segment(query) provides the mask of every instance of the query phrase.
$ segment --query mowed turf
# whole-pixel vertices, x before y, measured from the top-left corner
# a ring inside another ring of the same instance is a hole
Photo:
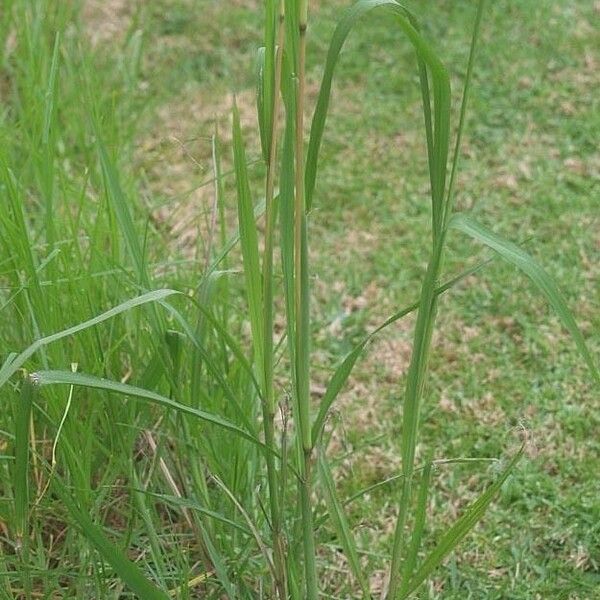
[[[260,42],[260,2],[160,1],[135,9],[119,2],[56,9],[51,2],[29,10],[16,1],[3,17],[1,152],[3,206],[1,270],[2,358],[41,337],[88,319],[150,287],[194,290],[202,275],[213,202],[211,138],[218,122],[225,174],[232,168],[230,109],[236,92],[254,184],[263,176],[254,107],[254,53]],[[497,259],[443,297],[423,412],[425,458],[497,458],[514,449],[526,430],[527,454],[484,519],[419,595],[424,598],[596,598],[600,584],[599,393],[567,334],[525,277]],[[522,1],[490,3],[484,17],[456,190],[457,208],[473,210],[480,222],[522,243],[557,280],[597,357],[599,348],[600,181],[599,36],[597,2]],[[385,18],[374,17],[351,36],[337,72],[311,222],[315,365],[312,395],[317,399],[334,365],[368,332],[394,311],[417,300],[430,241],[428,187],[418,89],[411,49]],[[153,429],[173,471],[186,484],[197,431],[183,432],[177,418],[166,419],[138,404],[84,398],[71,404],[58,445],[57,474],[69,473],[78,499],[160,583],[171,590],[198,572],[184,549],[196,542],[180,511],[159,509],[139,490],[152,480],[153,490],[172,494],[139,431]],[[347,497],[400,472],[400,410],[414,322],[409,317],[380,335],[369,347],[335,409],[336,435],[330,447],[339,497]],[[125,597],[112,572],[101,567],[92,546],[75,529],[56,495],[44,494],[47,473],[32,465],[38,496],[33,512],[32,579],[39,590],[64,589],[64,597]],[[176,382],[155,376],[150,366],[161,351],[148,323],[163,318],[150,311],[132,313],[40,352],[27,368],[71,368],[176,393]],[[400,487],[390,482],[350,504],[350,518],[376,591],[388,561]],[[471,2],[410,2],[452,73],[457,110],[474,10]],[[428,544],[457,517],[498,464],[440,465],[435,472]],[[14,536],[9,455],[17,393],[13,384],[2,389],[8,409],[2,418],[2,525],[2,594],[18,598],[21,581]],[[312,109],[328,41],[343,3],[330,1],[313,7],[308,41],[309,101]],[[44,394],[33,434],[39,459],[48,461],[69,394],[66,388]],[[321,572],[331,597],[349,597],[348,565],[340,559],[334,534],[321,536]],[[228,264],[231,305],[230,319],[247,336],[239,259],[234,252]],[[444,268],[448,277],[489,254],[457,235]],[[110,204],[125,196],[137,242],[123,238]],[[235,202],[233,180],[224,179],[227,236],[233,233]],[[111,164],[119,172],[119,192],[111,185]],[[98,138],[108,151],[104,163],[97,155]],[[132,476],[133,456],[143,463]]]

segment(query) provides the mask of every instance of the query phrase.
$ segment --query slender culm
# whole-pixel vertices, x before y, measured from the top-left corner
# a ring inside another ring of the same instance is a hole
[[[304,121],[306,82],[306,40],[308,21],[308,8],[306,0],[299,0],[298,34],[297,96],[296,105],[296,148],[294,232],[295,271],[294,280],[295,284],[296,382],[297,404],[299,412],[298,417],[301,442],[301,480],[300,485],[303,537],[306,595],[309,600],[316,600],[318,593],[312,499],[312,451],[309,384],[310,380],[309,360],[309,334],[310,330],[309,301],[310,297],[308,271],[307,222],[305,207],[304,184]]]
[[[267,163],[265,202],[265,247],[263,257],[264,344],[263,382],[264,386],[263,413],[263,424],[265,443],[272,449],[276,449],[276,440],[274,423],[276,410],[273,381],[274,348],[273,341],[273,244],[275,221],[273,201],[277,162],[278,128],[281,97],[280,93],[284,45],[285,23],[284,1],[280,0],[277,21],[277,41],[275,50],[275,60],[273,94],[273,100],[270,112],[272,116],[270,125],[271,139]],[[266,457],[275,572],[277,579],[275,583],[279,597],[283,600],[287,595],[284,540],[283,539],[280,491],[276,461],[273,453],[268,453]]]

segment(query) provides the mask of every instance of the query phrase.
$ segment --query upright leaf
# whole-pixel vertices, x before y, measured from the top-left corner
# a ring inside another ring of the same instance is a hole
[[[421,485],[417,500],[414,523],[411,541],[404,563],[402,570],[402,577],[400,593],[400,597],[408,587],[417,561],[426,521],[427,502],[431,480],[432,467],[432,463],[428,462],[423,470]]]
[[[20,549],[23,562],[23,581],[26,599],[31,597],[31,583],[29,563],[29,461],[30,454],[29,439],[31,412],[37,384],[36,378],[26,376],[23,381],[20,400],[18,405],[15,429],[15,459],[13,488],[14,486],[14,504],[16,528],[17,545]]]
[[[265,67],[266,51],[265,47],[260,47],[257,52],[256,65],[256,80],[257,84],[256,91],[256,104],[261,145],[263,160],[268,161],[269,137],[267,126],[265,112]]]
[[[147,288],[151,286],[146,269],[142,247],[130,211],[130,203],[123,192],[116,167],[110,158],[97,130],[96,132],[97,147],[110,205],[116,215],[118,224],[136,268],[139,282]]]
[[[262,364],[263,350],[262,279],[259,261],[258,238],[253,206],[247,170],[245,150],[243,143],[238,107],[234,103],[233,114],[233,142],[238,204],[239,231],[244,267],[246,290],[255,355],[256,364]]]

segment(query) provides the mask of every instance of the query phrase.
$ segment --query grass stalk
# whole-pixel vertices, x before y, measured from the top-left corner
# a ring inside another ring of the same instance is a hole
[[[408,372],[404,403],[401,453],[404,475],[398,516],[394,536],[388,593],[387,600],[393,600],[408,587],[407,577],[411,576],[413,556],[404,557],[405,539],[405,528],[412,501],[413,474],[419,426],[420,410],[437,310],[438,297],[435,291],[441,270],[446,239],[447,223],[452,210],[452,195],[465,119],[468,95],[473,69],[475,51],[481,22],[484,1],[480,0],[478,4],[471,44],[453,160],[448,188],[446,194],[447,161],[449,146],[448,125],[450,118],[450,103],[439,102],[439,94],[434,95],[436,123],[444,122],[444,133],[438,136],[437,126],[433,160],[430,155],[431,194],[434,208],[432,221],[433,237],[433,250],[422,287],[419,311],[415,328],[412,354]],[[426,127],[429,136],[430,125],[428,121],[429,102],[425,93],[424,100]],[[447,91],[449,97],[449,83],[446,79]],[[417,534],[416,529],[413,533],[413,543]],[[422,88],[426,93],[426,79]]]
[[[401,454],[404,476],[402,484],[399,512],[395,529],[390,570],[388,600],[396,600],[401,577],[406,523],[412,501],[412,483],[418,434],[421,402],[425,380],[437,307],[438,297],[435,291],[441,263],[443,247],[441,243],[437,243],[423,283],[413,343],[413,350],[409,367],[403,407],[402,437]]]
[[[300,495],[306,593],[307,600],[316,600],[318,593],[313,518],[311,498],[312,492],[312,454],[313,450],[311,430],[309,383],[310,379],[309,356],[309,333],[310,329],[307,228],[305,205],[304,178],[304,118],[306,87],[306,39],[308,19],[308,9],[306,0],[299,0],[298,45],[295,161],[294,257],[295,261],[294,294],[295,300],[296,386],[299,431],[301,444]]]
[[[275,47],[275,63],[272,107],[270,111],[271,115],[270,130],[271,134],[267,165],[265,204],[265,216],[266,222],[265,245],[263,260],[264,342],[263,365],[263,381],[264,389],[262,405],[263,415],[263,427],[266,445],[271,448],[276,448],[276,442],[274,422],[276,410],[273,381],[274,375],[273,314],[273,267],[274,233],[276,214],[274,203],[274,189],[277,164],[277,144],[278,136],[277,129],[281,104],[281,96],[280,92],[285,28],[285,16],[283,0],[279,0],[277,32],[277,43]],[[268,453],[266,459],[274,560],[275,583],[279,597],[283,600],[287,597],[286,573],[279,483],[276,460],[272,453]]]
[[[30,558],[29,503],[30,498],[29,479],[29,469],[30,447],[29,435],[31,419],[31,413],[37,387],[36,380],[27,374],[23,380],[20,401],[17,414],[15,429],[15,455],[14,488],[15,516],[17,545],[19,549],[22,562],[22,577],[24,593],[24,597],[28,600],[32,597],[32,587],[31,574],[29,562]]]

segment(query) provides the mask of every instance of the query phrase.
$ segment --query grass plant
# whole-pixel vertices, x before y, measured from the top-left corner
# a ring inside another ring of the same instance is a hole
[[[387,600],[413,597],[481,520],[524,454],[524,442],[507,455],[482,491],[466,500],[458,516],[431,540],[432,496],[440,466],[488,463],[491,457],[434,459],[434,449],[423,444],[429,371],[442,294],[482,273],[490,260],[446,276],[447,249],[459,232],[481,243],[528,278],[569,333],[593,384],[600,383],[598,368],[585,337],[553,279],[523,247],[484,227],[473,215],[455,209],[455,186],[485,2],[480,0],[473,12],[473,31],[459,108],[453,111],[450,73],[414,13],[394,0],[360,0],[345,11],[332,35],[311,120],[309,82],[311,16],[307,0],[264,0],[264,46],[257,52],[257,115],[262,161],[259,201],[239,105],[232,102],[232,172],[225,173],[218,131],[211,138],[213,199],[204,236],[206,252],[166,287],[158,273],[173,266],[169,257],[155,265],[151,260],[165,251],[126,165],[133,153],[131,116],[141,104],[137,84],[142,38],[135,28],[125,34],[123,61],[112,82],[124,97],[118,102],[106,82],[97,81],[101,60],[70,27],[78,18],[76,7],[12,2],[2,23],[2,40],[9,40],[14,23],[22,25],[8,72],[14,80],[12,109],[1,116],[0,187],[5,200],[0,211],[1,278],[9,291],[0,297],[10,346],[3,352],[0,379],[9,415],[4,423],[11,450],[3,462],[1,519],[6,525],[0,560],[2,598],[52,597],[55,592],[74,598],[287,598],[315,600],[333,595],[326,583],[325,541],[332,530],[352,579],[343,592],[348,597],[375,598],[367,549],[358,538],[348,510],[352,502],[391,482],[376,482],[342,501],[328,450],[337,428],[332,412],[368,344],[386,328],[414,313],[411,353],[401,402],[395,408],[402,472],[396,475],[395,520],[387,554],[384,596]],[[317,405],[311,392],[318,356],[314,348],[313,231],[324,191],[317,182],[335,73],[349,34],[372,12],[382,12],[412,50],[420,98],[430,206],[428,257],[417,301],[402,300],[394,314],[353,345],[330,376]],[[237,223],[229,233],[224,205],[232,186],[237,200]],[[10,140],[14,119],[25,126]],[[80,147],[74,164],[65,147]],[[231,267],[241,258],[241,272]]]

